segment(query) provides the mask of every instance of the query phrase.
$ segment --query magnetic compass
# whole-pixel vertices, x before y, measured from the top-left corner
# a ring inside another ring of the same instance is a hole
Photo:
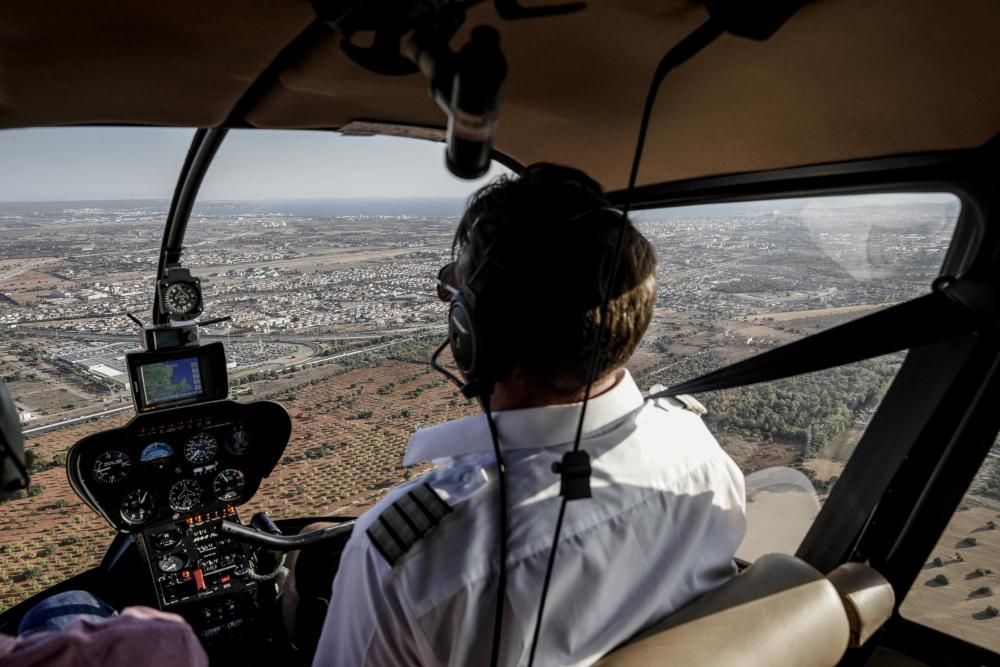
[[[197,277],[192,276],[188,269],[176,266],[166,268],[166,275],[157,285],[159,311],[173,320],[190,320],[201,314],[203,307],[203,302],[200,281]]]
[[[193,283],[185,282],[175,282],[165,287],[162,293],[164,306],[170,316],[185,316],[197,310],[200,299],[199,291]]]

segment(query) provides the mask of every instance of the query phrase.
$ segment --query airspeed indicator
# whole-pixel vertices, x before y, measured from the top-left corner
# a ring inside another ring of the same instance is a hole
[[[192,464],[199,465],[207,463],[214,459],[218,448],[218,443],[214,436],[206,432],[201,432],[191,437],[184,446],[184,457]]]

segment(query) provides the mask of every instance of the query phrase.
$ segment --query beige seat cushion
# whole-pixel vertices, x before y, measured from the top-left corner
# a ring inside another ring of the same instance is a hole
[[[895,604],[894,592],[890,584],[875,570],[860,563],[845,563],[836,568],[827,576],[840,595],[849,619],[851,631],[851,646],[861,646],[891,617]]]
[[[844,605],[834,585],[811,566],[791,556],[770,554],[760,558],[740,575],[664,620],[633,641],[605,657],[597,664],[603,667],[630,667],[664,665],[697,665],[704,667],[739,665],[743,667],[830,667],[837,664],[848,646],[850,630]]]

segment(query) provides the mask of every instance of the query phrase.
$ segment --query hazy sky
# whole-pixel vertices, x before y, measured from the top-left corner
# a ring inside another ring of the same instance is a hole
[[[450,176],[444,165],[444,144],[386,137],[347,137],[328,131],[234,130],[229,133],[207,174],[200,193],[200,200],[255,200],[332,198],[389,199],[465,197],[487,180],[507,170],[496,165],[484,180],[469,182]],[[189,129],[109,127],[49,128],[0,131],[0,201],[45,201],[171,198],[193,131]],[[951,195],[902,194],[878,196],[877,204],[910,203],[938,204],[955,200]],[[805,202],[741,203],[708,208],[714,214],[772,208],[801,208]],[[859,205],[865,198],[830,197],[808,203],[814,209]],[[699,207],[675,210],[676,216],[701,213]],[[656,214],[637,214],[639,220]]]
[[[465,197],[483,182],[466,182],[449,175],[444,165],[444,144],[385,137],[347,137],[329,132],[235,130],[229,133],[206,177],[200,195],[201,199],[345,198]],[[103,128],[55,128],[0,131],[0,201],[51,201],[97,199],[170,199],[193,132],[189,129],[107,127]],[[489,177],[503,171],[494,167]]]

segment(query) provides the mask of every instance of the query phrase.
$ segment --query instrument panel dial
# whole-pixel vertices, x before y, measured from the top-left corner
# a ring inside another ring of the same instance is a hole
[[[187,282],[174,282],[167,286],[163,289],[162,296],[167,312],[172,315],[179,316],[187,315],[195,312],[198,308],[199,295],[198,289],[193,283]]]
[[[245,454],[250,444],[250,437],[246,428],[242,425],[237,425],[232,431],[227,442],[227,449],[233,454],[239,456]]]
[[[218,442],[214,436],[206,432],[202,432],[192,436],[184,445],[184,455],[187,461],[195,465],[200,465],[208,463],[214,459],[218,449]]]
[[[153,517],[157,508],[157,499],[154,493],[145,489],[135,489],[126,494],[121,503],[120,508],[120,514],[125,521],[131,524],[141,524]]]
[[[187,562],[186,558],[182,558],[181,555],[175,554],[164,555],[159,561],[158,565],[161,571],[167,573],[172,573],[181,570]]]
[[[215,478],[213,485],[213,489],[216,496],[219,500],[228,501],[233,501],[239,499],[243,492],[245,485],[245,476],[239,469],[232,468],[221,471]]]
[[[167,521],[198,521],[198,517],[212,517],[226,513],[253,496],[263,479],[277,464],[289,438],[291,425],[287,411],[276,403],[266,401],[244,404],[233,401],[214,401],[140,414],[123,426],[87,435],[67,451],[66,469],[72,489],[119,532],[137,533]],[[155,556],[154,570],[161,557],[175,553],[174,535],[161,535],[161,542],[148,544]]]
[[[131,466],[131,461],[129,457],[124,451],[117,449],[112,449],[103,452],[96,457],[92,469],[94,478],[104,484],[114,484],[123,481],[128,477]]]
[[[192,479],[183,479],[174,483],[170,488],[168,496],[168,504],[175,512],[186,512],[191,510],[197,506],[202,498],[202,490],[198,482]]]

